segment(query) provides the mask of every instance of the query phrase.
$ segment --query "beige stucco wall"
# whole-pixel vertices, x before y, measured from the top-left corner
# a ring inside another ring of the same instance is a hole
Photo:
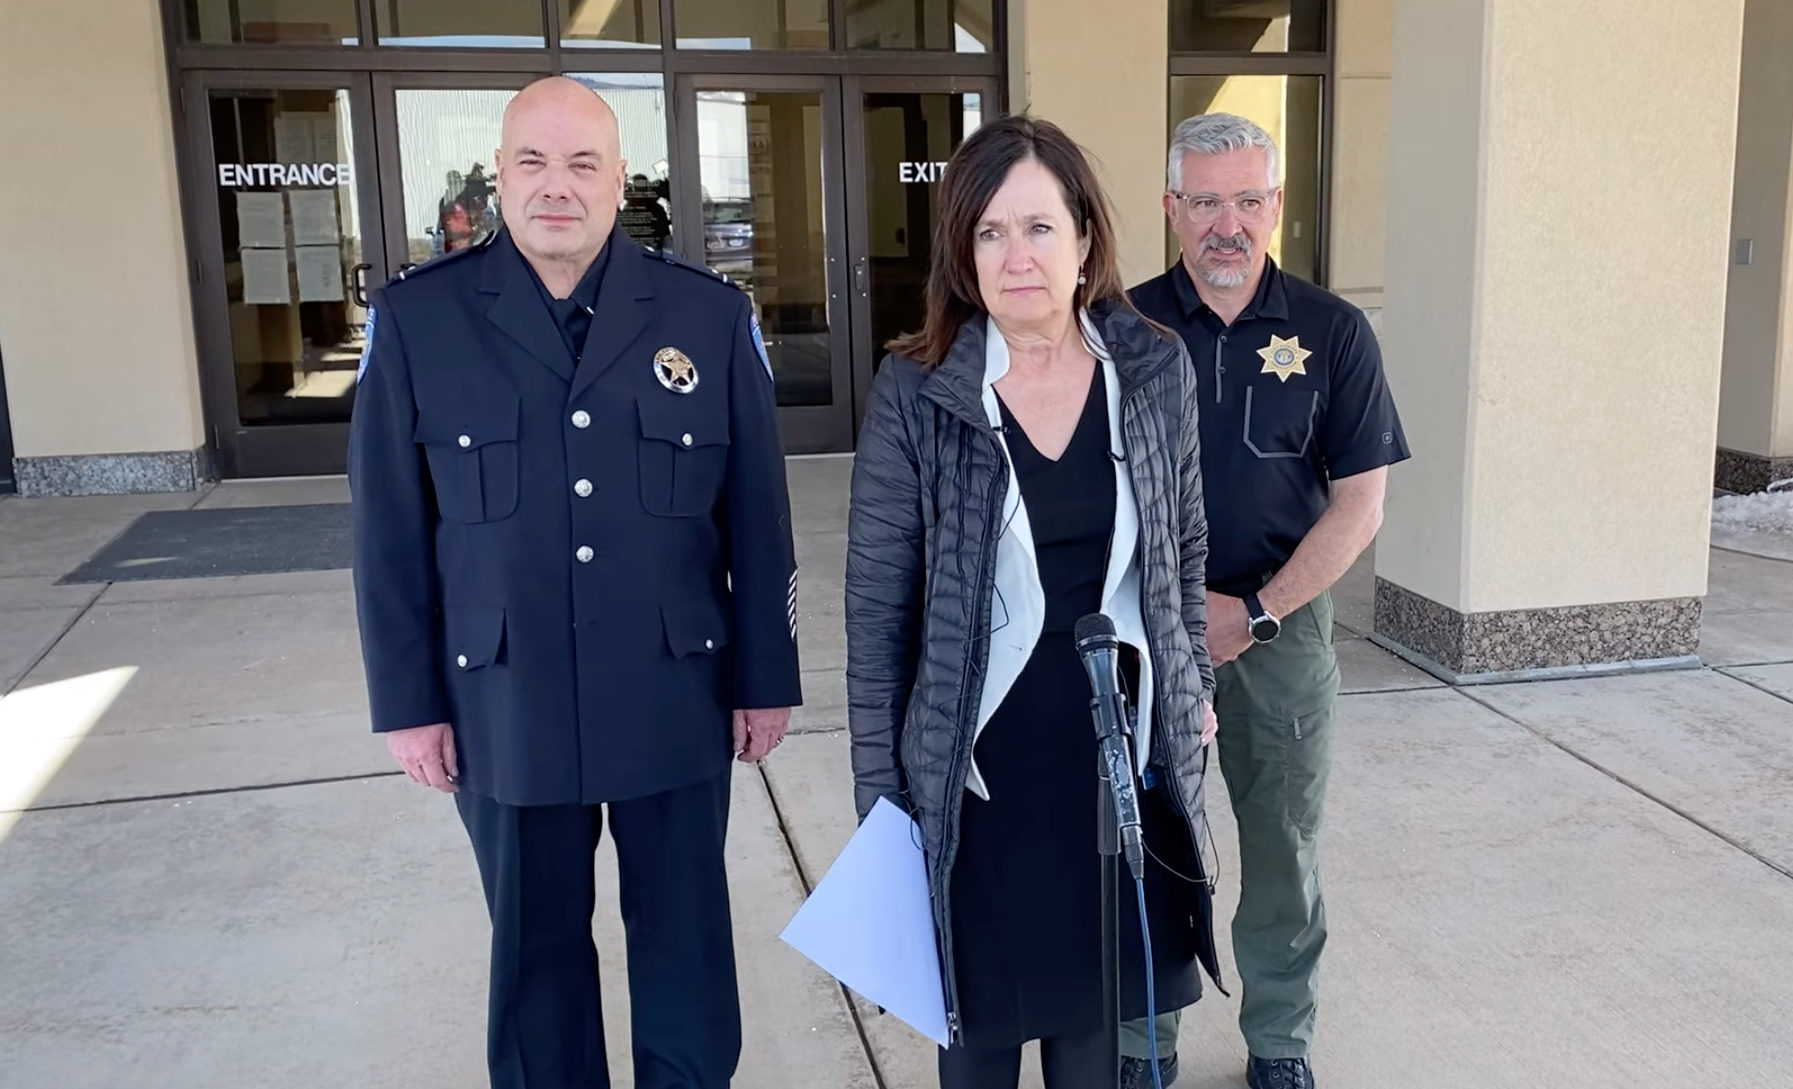
[[[1793,66],[1788,63],[1786,43],[1793,38],[1793,6],[1782,0],[1748,0],[1745,17],[1731,232],[1733,243],[1746,238],[1754,244],[1750,265],[1731,263],[1718,437],[1719,446],[1763,456],[1793,456],[1793,386],[1788,297],[1793,281],[1788,275],[1789,231],[1793,226],[1793,190],[1788,181],[1793,162]]]
[[[1394,69],[1394,20],[1396,0],[1336,0],[1332,141],[1330,158],[1332,190],[1328,221],[1328,281],[1333,290],[1359,306],[1373,311],[1383,305],[1389,151],[1390,80]]]
[[[0,143],[10,158],[0,177],[0,204],[10,211],[0,255],[0,334],[16,451],[19,457],[188,450],[201,446],[203,433],[162,34],[156,0],[100,0],[76,5],[57,0],[10,0],[0,46]]]
[[[1010,0],[1010,105],[1014,111],[1024,110],[1060,125],[1091,154],[1114,207],[1124,282],[1132,285],[1163,271],[1163,216],[1160,200],[1164,184],[1168,81],[1168,0],[1104,0],[1101,18],[1091,19],[1088,6],[1078,0]]]
[[[1783,274],[1779,339],[1780,351],[1777,364],[1777,407],[1771,447],[1769,455],[1776,458],[1793,457],[1793,275]],[[1793,191],[1790,190],[1786,229],[1782,244],[1784,255],[1793,255]],[[1789,174],[1793,174],[1793,162],[1788,163]]]
[[[1403,169],[1391,178],[1385,352],[1419,464],[1399,472],[1377,556],[1378,574],[1465,613],[1702,595],[1705,587],[1711,472],[1723,330],[1743,0],[1636,0],[1626,20],[1614,20],[1593,5],[1563,5],[1552,0],[1407,0],[1397,7],[1390,151]]]

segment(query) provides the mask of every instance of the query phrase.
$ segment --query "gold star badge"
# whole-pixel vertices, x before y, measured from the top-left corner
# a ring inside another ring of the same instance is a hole
[[[690,393],[698,385],[698,374],[694,364],[687,355],[675,347],[666,347],[659,350],[654,357],[653,364],[656,377],[667,390],[682,394]]]
[[[1259,349],[1258,353],[1265,363],[1260,373],[1273,374],[1285,383],[1291,375],[1306,375],[1304,360],[1313,353],[1299,345],[1299,336],[1292,337],[1286,340],[1273,334],[1267,347]]]

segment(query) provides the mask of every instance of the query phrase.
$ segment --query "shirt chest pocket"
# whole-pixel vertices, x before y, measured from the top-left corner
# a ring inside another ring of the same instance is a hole
[[[637,401],[641,435],[638,452],[641,500],[646,513],[667,517],[693,517],[711,512],[721,495],[728,467],[729,437],[727,419],[716,403],[654,398]]]
[[[421,409],[414,440],[424,447],[440,513],[446,521],[461,523],[480,523],[501,520],[515,513],[519,500],[520,466],[518,432],[520,404],[513,397],[474,407],[450,406]]]
[[[1254,384],[1246,386],[1242,442],[1259,459],[1301,458],[1306,456],[1314,434],[1320,402],[1320,392],[1314,389],[1282,388]]]

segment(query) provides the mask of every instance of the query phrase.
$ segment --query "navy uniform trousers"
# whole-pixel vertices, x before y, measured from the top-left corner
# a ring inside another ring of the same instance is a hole
[[[617,856],[628,964],[636,1089],[721,1089],[729,1084],[742,1044],[724,854],[731,772],[686,787],[627,801],[598,805],[507,806],[463,789],[455,799],[475,852],[493,925],[487,1054],[493,1089],[584,1089],[610,1086],[592,922],[595,905],[594,856],[607,816]]]

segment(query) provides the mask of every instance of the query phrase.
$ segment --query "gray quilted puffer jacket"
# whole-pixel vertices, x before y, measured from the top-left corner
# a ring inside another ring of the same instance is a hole
[[[981,316],[963,326],[946,360],[929,372],[901,355],[885,359],[872,385],[852,477],[845,587],[849,721],[857,808],[861,820],[882,796],[915,814],[922,829],[951,1028],[959,1038],[949,895],[971,744],[987,666],[999,522],[1009,479],[1004,455],[982,404],[986,324]],[[1205,644],[1205,563],[1207,548],[1193,369],[1180,339],[1163,335],[1124,305],[1097,304],[1090,315],[1115,362],[1121,388],[1123,448],[1139,509],[1143,612],[1155,668],[1155,716],[1149,764],[1171,785],[1170,798],[1187,822],[1200,880],[1188,887],[1200,958],[1210,977],[1219,982],[1212,935],[1211,878],[1200,862],[1209,854],[1204,804],[1205,752],[1200,743],[1203,702],[1212,702],[1214,679]]]

